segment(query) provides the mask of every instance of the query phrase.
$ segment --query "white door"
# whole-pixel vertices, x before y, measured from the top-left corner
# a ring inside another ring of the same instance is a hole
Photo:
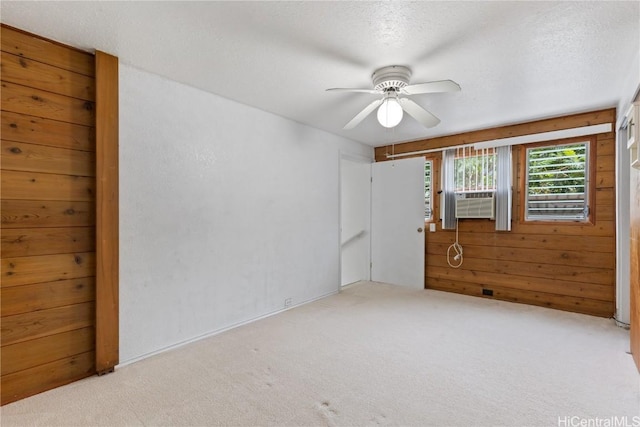
[[[370,253],[371,181],[371,164],[369,160],[361,161],[353,160],[349,158],[342,157],[340,162],[341,200],[341,286],[363,280],[370,280]]]
[[[425,244],[424,225],[424,157],[372,163],[372,206],[371,249],[372,255],[371,280],[415,288],[424,289]]]

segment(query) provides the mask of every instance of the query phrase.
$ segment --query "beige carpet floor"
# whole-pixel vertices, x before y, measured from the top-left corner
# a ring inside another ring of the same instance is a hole
[[[346,287],[341,293],[117,369],[113,374],[88,379],[2,407],[1,426],[142,425],[212,425],[369,426],[384,425],[435,426],[571,426],[589,419],[620,420],[640,426],[640,379],[628,352],[628,331],[616,327],[610,320],[540,308],[432,291],[421,291],[369,282]]]

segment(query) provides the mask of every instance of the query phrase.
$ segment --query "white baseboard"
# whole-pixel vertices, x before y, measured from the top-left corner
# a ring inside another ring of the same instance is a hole
[[[133,358],[120,363],[115,367],[118,368],[123,367],[162,353],[208,338],[227,331],[256,321],[270,317],[295,308],[339,293],[339,290],[335,290],[329,293],[303,301],[294,305],[265,314],[224,327],[177,343]]]

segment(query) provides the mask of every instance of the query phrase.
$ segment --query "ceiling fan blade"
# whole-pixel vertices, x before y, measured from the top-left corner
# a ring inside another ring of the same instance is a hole
[[[379,99],[374,101],[367,106],[350,121],[345,125],[343,129],[348,130],[353,128],[359,124],[363,120],[380,105],[383,101],[383,99]]]
[[[435,116],[417,104],[413,101],[407,98],[400,98],[399,101],[401,105],[403,110],[423,125],[428,128],[433,127],[440,123],[440,119]]]
[[[431,93],[446,92],[451,92],[460,91],[461,87],[455,82],[451,80],[444,80],[440,81],[436,81],[411,85],[403,87],[400,91],[402,94],[411,95]]]
[[[363,93],[376,94],[380,95],[384,93],[383,92],[378,90],[372,89],[367,89],[347,88],[328,88],[330,89],[326,89],[326,91],[337,92],[356,92]]]

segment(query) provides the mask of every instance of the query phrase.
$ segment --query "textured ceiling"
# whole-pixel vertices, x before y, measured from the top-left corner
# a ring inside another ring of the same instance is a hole
[[[16,2],[4,0],[0,8],[2,22],[84,49],[98,49],[118,56],[121,62],[324,130],[375,146],[395,142],[413,140],[617,105],[625,90],[623,80],[636,70],[640,45],[640,2],[224,2]],[[462,86],[462,93],[417,95],[412,99],[443,120],[436,128],[426,129],[406,115],[398,127],[388,131],[378,124],[373,114],[351,132],[341,128],[374,98],[369,94],[324,92],[327,87],[371,87],[370,74],[379,67],[396,64],[409,66],[413,72],[412,83],[452,78]]]

